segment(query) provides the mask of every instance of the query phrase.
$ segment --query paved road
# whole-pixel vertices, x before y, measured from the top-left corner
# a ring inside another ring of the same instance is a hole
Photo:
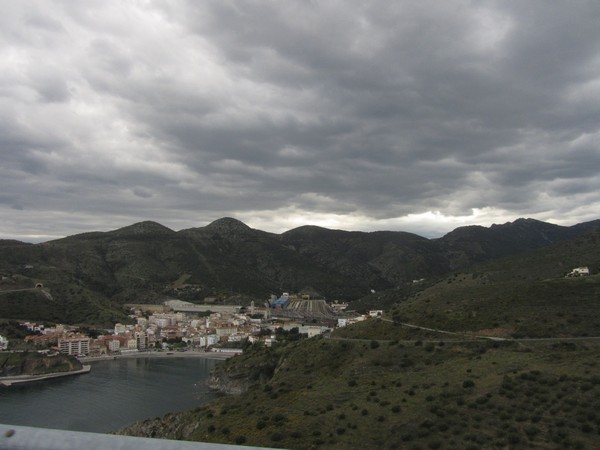
[[[39,290],[39,288],[22,288],[20,289],[2,290],[0,290],[0,294],[6,293],[17,292],[35,290]]]
[[[379,319],[386,322],[395,323],[404,327],[456,336],[461,339],[444,340],[436,339],[419,339],[424,342],[471,342],[481,340],[486,340],[502,342],[554,342],[577,341],[589,341],[600,340],[600,336],[561,337],[535,338],[505,338],[492,336],[476,335],[426,327],[403,322],[398,322],[380,317]],[[325,336],[334,340],[350,340],[370,342],[372,339],[341,338],[337,337]],[[383,340],[375,339],[379,342],[391,342],[391,340]],[[397,342],[414,342],[414,340],[403,340]]]
[[[47,291],[43,289],[39,288],[22,288],[22,289],[2,290],[0,290],[0,295],[3,294],[15,292],[32,291],[37,291],[41,293],[47,297],[48,299],[52,300],[52,298],[51,294]]]

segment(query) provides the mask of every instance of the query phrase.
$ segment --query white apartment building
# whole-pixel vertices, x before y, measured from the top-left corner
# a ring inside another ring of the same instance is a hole
[[[60,352],[75,356],[80,356],[89,355],[90,349],[90,339],[89,337],[73,335],[66,338],[62,338],[58,340],[58,344]]]
[[[238,328],[234,326],[223,326],[219,327],[216,327],[215,329],[217,336],[222,337],[232,335],[237,333],[238,332]]]
[[[120,341],[117,339],[112,339],[108,341],[108,350],[111,352],[116,352],[120,350]]]
[[[179,322],[185,321],[185,314],[181,313],[156,313],[151,315],[148,319],[149,323],[153,323],[162,328],[175,325]]]
[[[148,347],[148,335],[144,332],[136,332],[135,334],[136,344],[136,348],[139,350],[146,350]]]
[[[192,338],[192,342],[197,345],[201,347],[205,347],[217,344],[219,341],[219,337],[215,334],[210,334],[212,335],[195,336]]]

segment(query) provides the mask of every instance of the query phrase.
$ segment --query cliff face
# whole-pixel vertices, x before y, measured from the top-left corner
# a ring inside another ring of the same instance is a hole
[[[266,383],[276,373],[282,362],[282,355],[281,350],[273,349],[263,349],[250,347],[247,351],[218,365],[212,369],[208,382],[209,387],[222,393],[238,395],[244,393],[253,385]]]
[[[216,390],[222,393],[232,395],[238,395],[244,393],[252,383],[247,374],[240,373],[232,375],[218,371],[213,371],[210,376],[208,381],[208,385],[211,389]]]
[[[200,425],[199,421],[189,419],[193,413],[189,412],[176,413],[168,414],[158,419],[152,419],[136,422],[113,433],[119,435],[145,437],[155,437],[165,439],[169,439],[180,440],[189,438]]]
[[[82,364],[75,358],[67,355],[57,354],[52,356],[44,355],[34,352],[22,352],[16,353],[6,352],[0,354],[0,377],[5,376],[34,375],[39,375],[51,373],[75,371],[83,368]]]

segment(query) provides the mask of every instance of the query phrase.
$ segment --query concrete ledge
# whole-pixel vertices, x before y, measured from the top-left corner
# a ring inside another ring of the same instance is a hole
[[[8,387],[17,384],[22,384],[41,381],[49,379],[57,378],[76,375],[81,374],[89,373],[92,367],[88,365],[84,365],[82,369],[73,371],[63,372],[58,372],[39,375],[22,375],[11,377],[4,377],[0,378],[0,386]]]

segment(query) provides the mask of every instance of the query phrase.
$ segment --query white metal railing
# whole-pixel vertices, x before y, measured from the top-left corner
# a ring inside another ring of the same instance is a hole
[[[48,429],[0,424],[0,450],[135,450],[228,450],[257,449],[259,447],[252,447],[232,445],[208,443],[145,438],[105,434]]]

